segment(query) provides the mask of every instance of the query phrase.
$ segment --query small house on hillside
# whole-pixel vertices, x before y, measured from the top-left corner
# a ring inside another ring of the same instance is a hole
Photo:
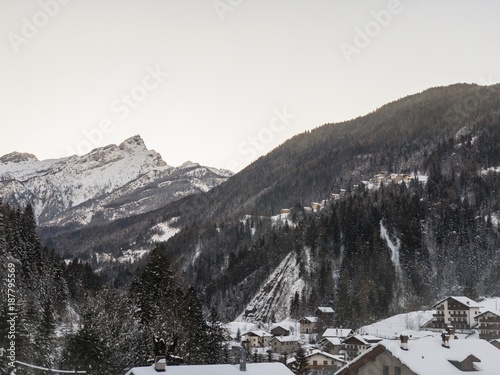
[[[272,337],[273,336],[269,333],[261,330],[254,330],[256,331],[251,331],[243,334],[243,342],[247,344],[249,348],[250,347],[266,347],[270,345],[270,341]]]
[[[471,339],[454,340],[449,334],[444,335],[442,340],[428,337],[410,341],[408,335],[403,333],[398,340],[384,340],[336,372],[335,375],[391,374],[406,375],[435,374],[457,375],[475,371],[482,375],[499,375],[499,351],[485,340]]]
[[[280,336],[289,336],[290,334],[290,330],[278,325],[271,329],[270,334],[275,337]]]
[[[470,329],[476,325],[475,317],[479,316],[480,310],[480,305],[474,301],[464,296],[450,296],[441,301],[440,301],[433,306],[436,310],[436,312],[433,316],[433,320],[429,323],[427,323],[425,327],[439,329],[444,329],[451,324],[456,329]]]
[[[318,307],[315,312],[315,316],[319,318],[326,326],[330,326],[333,324],[334,318],[334,312],[333,308],[329,307]]]
[[[300,347],[299,341],[298,341],[297,337],[289,336],[277,336],[270,339],[270,344],[272,351],[279,354],[283,354],[288,353],[288,354],[296,352]]]
[[[496,339],[500,339],[500,314],[490,311],[486,311],[477,315],[475,318],[478,323],[479,337],[480,339],[491,340]]]
[[[322,351],[326,352],[327,353],[335,355],[339,354],[339,353],[342,348],[342,342],[341,338],[337,337],[323,337],[318,343]]]
[[[305,333],[307,334],[314,333],[318,322],[318,318],[316,317],[304,317],[299,320],[300,326],[300,333]]]

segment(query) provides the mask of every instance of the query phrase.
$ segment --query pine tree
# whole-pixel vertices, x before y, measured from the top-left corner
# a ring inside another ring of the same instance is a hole
[[[209,319],[207,329],[207,351],[209,354],[208,360],[205,362],[208,364],[219,364],[224,363],[224,349],[223,344],[225,340],[222,334],[222,325],[217,315],[216,311],[212,308]]]
[[[85,370],[89,373],[100,375],[105,375],[109,374],[109,369],[110,365],[109,360],[110,356],[109,349],[105,340],[101,335],[101,331],[97,324],[96,313],[89,308],[85,308],[81,318],[81,329],[75,334],[69,337],[63,353],[62,364],[66,369],[75,370]]]
[[[53,308],[51,302],[47,301],[43,309],[39,328],[35,339],[37,351],[37,359],[36,361],[37,365],[51,368],[54,364],[55,342],[55,330],[56,326]]]
[[[291,368],[293,372],[297,375],[309,375],[308,362],[306,357],[306,353],[302,346],[300,346],[296,353],[294,362],[292,362]]]

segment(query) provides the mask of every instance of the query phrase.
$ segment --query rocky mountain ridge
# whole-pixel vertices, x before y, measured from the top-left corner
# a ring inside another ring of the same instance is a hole
[[[155,150],[148,150],[142,138],[136,135],[117,145],[110,145],[95,149],[83,156],[75,155],[59,159],[39,160],[32,154],[15,152],[0,157],[0,194],[5,202],[15,206],[22,207],[29,203],[33,206],[36,217],[40,226],[69,226],[77,227],[93,223],[97,224],[150,211],[175,200],[193,193],[205,192],[225,181],[233,172],[202,166],[196,163],[187,162],[178,167],[169,166]]]

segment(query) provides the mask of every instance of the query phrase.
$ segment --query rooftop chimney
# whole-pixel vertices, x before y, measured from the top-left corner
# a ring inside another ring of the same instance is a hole
[[[240,347],[240,371],[246,371],[246,352],[244,348],[242,347]]]
[[[155,359],[154,367],[155,371],[159,372],[163,372],[166,371],[166,361],[165,356],[156,356]]]
[[[402,350],[408,351],[408,344],[409,336],[407,332],[405,331],[401,333],[400,338],[401,345],[400,346]]]
[[[446,329],[446,331],[449,335],[449,339],[451,340],[455,339],[455,330],[453,326],[452,325],[448,325]]]
[[[446,348],[450,348],[449,345],[449,341],[450,337],[449,333],[445,332],[444,331],[441,335],[442,339],[442,346]]]

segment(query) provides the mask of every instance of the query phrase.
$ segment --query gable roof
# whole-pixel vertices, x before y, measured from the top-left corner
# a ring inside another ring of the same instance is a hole
[[[355,343],[357,340],[358,344],[365,345],[369,345],[369,344],[363,337],[359,335],[354,335],[356,336],[351,336],[343,340],[343,344],[346,343]]]
[[[315,323],[319,321],[318,317],[304,317],[299,320],[300,323],[306,322],[306,321],[310,323]]]
[[[318,349],[314,349],[308,354],[306,354],[306,358],[308,358],[315,355],[320,355],[327,358],[333,359],[339,362],[345,363],[346,362],[343,356],[341,355],[335,355],[325,352],[322,351]]]
[[[281,329],[286,331],[289,332],[290,332],[290,329],[288,329],[280,325],[275,325],[277,326],[273,326],[271,330],[271,332],[277,329]]]
[[[478,308],[482,307],[478,303],[467,297],[463,296],[450,296],[445,298],[432,306],[435,307],[440,304],[449,299],[452,299],[468,307]]]
[[[494,312],[490,310],[487,310],[475,316],[474,319],[479,319],[477,318],[484,316],[482,315],[492,314],[496,316],[496,317],[500,317],[500,312]]]
[[[210,375],[242,375],[238,365],[227,365],[203,365],[181,366],[168,366],[165,372],[159,372],[155,371],[154,366],[140,367],[133,368],[126,373],[126,375]],[[272,363],[249,363],[246,365],[246,369],[245,375],[293,375],[293,372],[283,364],[278,362],[274,362]]]
[[[266,337],[271,337],[273,336],[269,333],[262,330],[252,330],[254,331],[250,331],[243,334],[244,336],[249,335],[249,336]]]
[[[485,340],[475,339],[450,340],[450,348],[443,348],[441,341],[434,338],[423,338],[409,342],[407,351],[401,350],[399,340],[384,340],[379,343],[356,358],[350,363],[335,374],[346,374],[350,368],[359,368],[365,364],[367,359],[372,360],[378,355],[385,351],[389,352],[392,356],[400,360],[402,364],[418,375],[437,374],[444,374],[449,375],[460,374],[464,373],[452,363],[462,362],[468,359],[473,359],[475,368],[480,371],[480,375],[497,375],[500,362],[499,350]]]
[[[275,336],[270,340],[272,341],[276,340],[280,342],[298,342],[299,338],[294,336]]]
[[[354,332],[352,329],[340,328],[329,328],[327,329],[326,329],[322,336],[323,337],[346,337],[350,335]]]
[[[335,346],[337,345],[341,345],[342,343],[340,337],[323,337],[320,341],[320,342],[322,345],[326,345],[328,342]]]

